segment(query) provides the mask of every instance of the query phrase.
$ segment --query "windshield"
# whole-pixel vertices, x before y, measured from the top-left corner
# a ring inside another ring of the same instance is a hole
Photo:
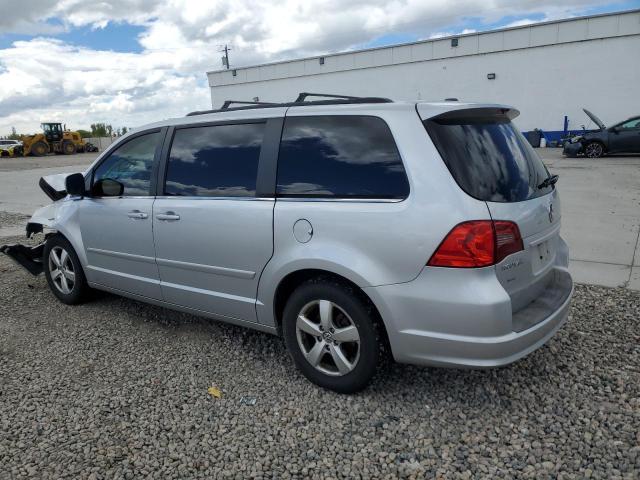
[[[535,151],[514,126],[505,114],[496,111],[462,110],[448,113],[423,122],[430,136],[452,175],[461,188],[469,195],[479,200],[495,202],[519,202],[545,195],[553,190],[553,185],[538,188],[549,175],[548,171]]]

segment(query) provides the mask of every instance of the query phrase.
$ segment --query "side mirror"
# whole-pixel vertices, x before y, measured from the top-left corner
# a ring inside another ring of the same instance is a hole
[[[104,178],[94,183],[92,190],[93,195],[103,197],[117,197],[122,196],[124,190],[124,186],[121,182],[108,178]]]
[[[620,131],[621,130],[617,127],[611,127],[610,130],[612,133],[618,134]]]
[[[80,173],[76,173],[70,175],[66,177],[65,182],[65,187],[66,191],[69,195],[80,196],[85,196],[85,180],[84,176]]]

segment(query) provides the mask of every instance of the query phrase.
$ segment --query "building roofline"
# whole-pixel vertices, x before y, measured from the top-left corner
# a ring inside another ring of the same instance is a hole
[[[433,42],[480,35],[525,29],[533,27],[571,22],[603,17],[636,13],[640,13],[640,9],[635,9],[613,12],[580,16],[561,19],[530,23],[529,24],[461,34],[451,35],[402,43],[393,44],[382,46],[324,54],[306,57],[302,57],[244,66],[234,68],[206,71],[206,75],[226,72],[230,70],[241,71],[255,68],[279,65],[296,62],[311,60],[316,60],[320,58],[335,57],[402,47],[429,43]]]

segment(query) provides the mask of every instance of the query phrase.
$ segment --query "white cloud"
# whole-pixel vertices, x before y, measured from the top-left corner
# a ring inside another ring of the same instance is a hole
[[[209,107],[211,101],[204,72],[221,68],[218,45],[228,43],[232,44],[231,63],[235,66],[349,49],[392,33],[410,34],[421,38],[469,31],[454,30],[465,18],[474,17],[488,23],[513,15],[544,14],[546,19],[572,16],[577,9],[600,4],[598,0],[567,0],[560,4],[551,0],[428,0],[216,0],[117,0],[94,2],[78,0],[0,0],[0,32],[36,35],[32,40],[16,42],[10,47],[0,50],[0,134],[7,133],[13,125],[20,131],[35,131],[40,121],[60,119],[73,128],[86,127],[92,122],[103,121],[118,126],[132,126]],[[125,22],[144,27],[138,41],[143,50],[139,54],[95,50],[68,44],[46,36],[80,27],[103,28],[110,22]],[[512,25],[521,24],[529,20],[520,20]]]
[[[456,31],[436,32],[431,34],[428,38],[431,39],[435,39],[440,38],[457,35],[461,35],[474,33],[478,30],[466,28],[460,31]]]

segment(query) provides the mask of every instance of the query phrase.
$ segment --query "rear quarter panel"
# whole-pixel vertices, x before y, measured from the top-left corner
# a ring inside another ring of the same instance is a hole
[[[278,285],[287,274],[304,269],[320,269],[338,274],[363,287],[409,282],[417,277],[446,234],[457,224],[465,220],[490,218],[486,204],[465,195],[454,182],[424,128],[412,104],[387,104],[380,106],[363,106],[299,107],[290,109],[286,115],[374,115],[386,121],[394,137],[409,179],[410,194],[404,201],[291,199],[278,199],[274,208],[274,255],[265,268],[258,289],[258,318],[261,323],[275,325],[273,300]],[[308,243],[299,243],[293,235],[293,226],[298,219],[306,219],[313,226],[313,236]]]

